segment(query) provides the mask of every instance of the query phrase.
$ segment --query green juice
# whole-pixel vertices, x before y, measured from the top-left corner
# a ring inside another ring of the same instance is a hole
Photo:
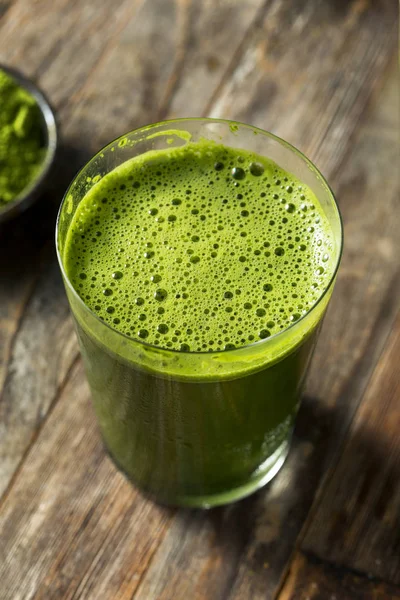
[[[265,157],[202,139],[172,149],[153,150],[128,160],[104,176],[84,195],[71,220],[61,254],[66,275],[75,291],[69,294],[93,399],[103,438],[114,461],[142,490],[167,503],[209,507],[244,496],[269,480],[284,460],[318,326],[330,295],[326,293],[337,263],[333,233],[317,198],[309,187]]]

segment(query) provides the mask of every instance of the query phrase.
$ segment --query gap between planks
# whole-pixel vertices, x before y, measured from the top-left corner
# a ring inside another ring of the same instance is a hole
[[[355,570],[338,567],[313,555],[312,553],[299,551],[295,555],[292,563],[290,572],[280,593],[278,600],[325,600],[329,598],[333,600],[400,600],[400,588],[376,578],[370,578]]]

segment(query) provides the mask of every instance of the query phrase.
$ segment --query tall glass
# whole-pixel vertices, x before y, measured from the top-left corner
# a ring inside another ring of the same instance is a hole
[[[100,429],[109,454],[118,466],[141,490],[163,503],[197,507],[209,507],[234,501],[253,492],[265,484],[278,472],[286,457],[305,377],[316,340],[319,327],[332,292],[342,249],[342,229],[340,215],[332,193],[322,176],[306,157],[287,143],[268,133],[247,125],[214,119],[181,119],[155,124],[136,130],[114,141],[98,153],[78,174],[67,191],[58,216],[56,237],[58,257],[78,337]],[[310,311],[284,331],[242,348],[216,352],[181,352],[164,349],[125,336],[97,317],[82,301],[72,286],[64,267],[64,256],[66,235],[75,211],[87,192],[102,177],[127,160],[151,150],[178,146],[205,138],[236,148],[246,149],[268,157],[311,188],[318,199],[333,232],[335,268],[330,283]]]

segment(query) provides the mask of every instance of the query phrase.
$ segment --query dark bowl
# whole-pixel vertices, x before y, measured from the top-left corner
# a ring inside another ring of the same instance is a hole
[[[12,76],[17,83],[28,91],[36,100],[42,116],[43,138],[43,147],[47,150],[41,167],[36,176],[28,186],[13,200],[7,203],[4,207],[0,208],[0,224],[20,214],[33,204],[44,190],[49,179],[50,173],[55,161],[58,138],[56,119],[53,111],[45,95],[38,89],[34,83],[12,68],[0,64],[0,69]]]

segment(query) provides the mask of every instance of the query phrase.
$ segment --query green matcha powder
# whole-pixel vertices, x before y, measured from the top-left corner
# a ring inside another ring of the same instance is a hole
[[[40,110],[34,97],[16,83],[12,77],[0,69],[0,208],[12,201],[28,186],[36,176],[43,162],[45,152],[42,141],[42,126]]]

